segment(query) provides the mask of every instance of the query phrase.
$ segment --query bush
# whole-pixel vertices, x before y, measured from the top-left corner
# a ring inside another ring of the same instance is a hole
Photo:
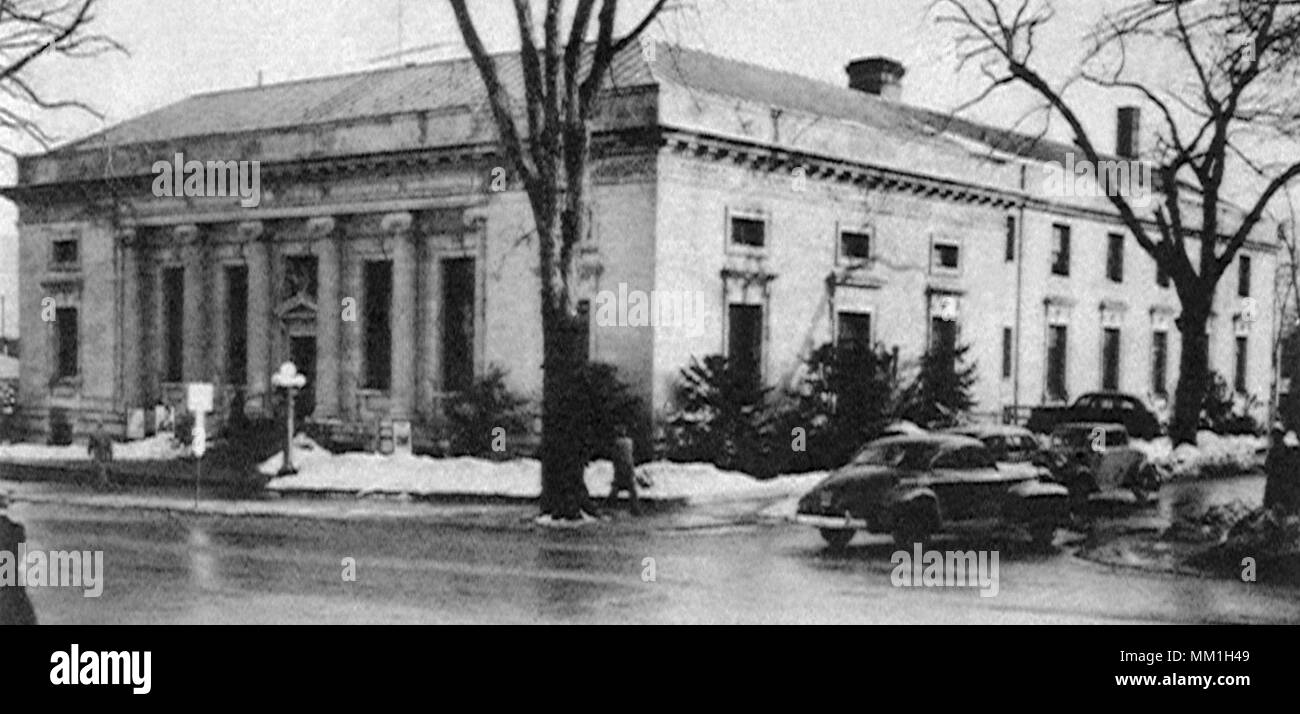
[[[922,358],[920,370],[912,382],[905,388],[901,397],[901,406],[898,416],[927,428],[934,428],[954,425],[976,405],[970,391],[977,379],[975,364],[965,364],[965,357],[971,346],[947,347],[940,344],[929,349]]]
[[[709,355],[702,361],[692,358],[691,365],[681,371],[682,380],[677,389],[678,411],[668,419],[668,458],[678,461],[709,461],[723,469],[744,471],[761,477],[777,472],[770,459],[773,416],[765,404],[769,389],[754,381],[751,374],[720,355]]]
[[[839,347],[828,343],[814,350],[805,361],[805,377],[793,395],[794,407],[781,413],[778,418],[781,425],[775,430],[777,438],[783,438],[797,427],[804,427],[807,441],[804,453],[789,449],[791,456],[784,470],[797,471],[828,469],[843,465],[865,443],[875,438],[895,417],[898,407],[899,391],[896,376],[896,358],[890,351],[877,347]]]
[[[512,392],[506,383],[506,372],[493,364],[486,374],[478,378],[466,389],[450,397],[446,405],[449,447],[451,455],[491,456],[500,455],[491,448],[495,429],[502,428],[508,433],[520,433],[527,427],[528,417],[525,408],[528,403],[527,399]]]
[[[572,426],[572,433],[551,435],[573,450],[583,464],[607,456],[620,427],[635,441],[640,461],[650,454],[649,421],[641,401],[618,376],[616,367],[607,363],[587,362],[577,368],[572,387],[564,392],[561,409],[580,417],[567,422]]]
[[[193,430],[196,423],[196,417],[192,412],[186,411],[178,411],[175,416],[173,427],[173,441],[182,447],[186,447],[191,444],[193,437]]]
[[[1238,399],[1225,379],[1218,372],[1212,372],[1203,398],[1200,427],[1220,434],[1260,434],[1260,426],[1251,413],[1258,408],[1258,399],[1251,394]]]

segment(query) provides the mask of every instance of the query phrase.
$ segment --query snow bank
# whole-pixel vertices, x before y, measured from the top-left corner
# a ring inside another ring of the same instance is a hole
[[[0,445],[0,461],[33,463],[42,462],[74,462],[91,460],[86,444],[76,444],[65,446],[57,446],[28,443]],[[120,461],[152,461],[173,459],[189,455],[189,449],[175,444],[170,433],[160,433],[138,441],[113,443],[113,459]]]
[[[1170,437],[1163,437],[1153,440],[1132,439],[1130,443],[1161,469],[1167,479],[1195,478],[1242,473],[1261,467],[1264,453],[1268,447],[1267,438],[1253,435],[1219,435],[1209,431],[1199,431],[1196,445],[1184,444],[1174,448]]]
[[[364,453],[332,454],[304,437],[295,441],[295,465],[300,473],[271,480],[267,489],[283,491],[341,491],[359,494],[468,495],[534,498],[540,494],[540,462],[534,459],[495,461],[470,457],[442,458],[397,454],[386,456]],[[782,476],[762,482],[742,473],[725,471],[710,464],[655,462],[638,466],[638,472],[650,480],[650,487],[638,489],[641,497],[653,499],[682,499],[693,503],[714,500],[780,498],[808,489],[826,474],[816,473]],[[605,497],[614,479],[611,462],[603,460],[589,464],[584,474],[587,487],[594,497]],[[277,454],[258,466],[261,473],[272,477],[280,467],[282,455]]]

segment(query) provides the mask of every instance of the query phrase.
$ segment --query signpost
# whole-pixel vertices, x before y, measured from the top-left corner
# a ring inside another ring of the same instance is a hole
[[[194,416],[194,424],[191,439],[191,450],[196,458],[196,476],[195,507],[197,511],[200,490],[202,457],[206,451],[207,442],[205,418],[207,413],[213,411],[214,395],[214,385],[210,383],[188,383],[187,388],[187,408]]]
[[[294,429],[294,400],[296,392],[306,386],[306,377],[300,373],[292,362],[284,362],[271,378],[271,382],[274,387],[285,389],[286,395],[286,429],[282,465],[276,474],[282,476],[297,474],[297,470],[292,461],[292,441]]]

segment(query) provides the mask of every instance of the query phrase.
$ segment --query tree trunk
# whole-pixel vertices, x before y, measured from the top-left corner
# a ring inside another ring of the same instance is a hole
[[[1176,388],[1174,410],[1169,429],[1174,446],[1185,443],[1195,444],[1204,397],[1209,380],[1207,323],[1209,312],[1208,307],[1186,307],[1176,322],[1181,334],[1181,352],[1178,384]]]
[[[544,328],[544,351],[542,412],[543,428],[541,450],[542,479],[541,512],[564,520],[580,518],[583,511],[595,513],[584,479],[586,457],[581,448],[580,432],[583,416],[567,405],[575,389],[576,377],[581,361],[576,342],[575,316],[569,315],[566,307],[547,310]]]

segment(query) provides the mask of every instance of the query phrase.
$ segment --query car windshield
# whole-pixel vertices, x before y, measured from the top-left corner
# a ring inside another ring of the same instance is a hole
[[[892,442],[883,444],[877,444],[866,447],[854,460],[854,464],[885,466],[904,469],[926,469],[939,449],[939,444],[928,442]]]

